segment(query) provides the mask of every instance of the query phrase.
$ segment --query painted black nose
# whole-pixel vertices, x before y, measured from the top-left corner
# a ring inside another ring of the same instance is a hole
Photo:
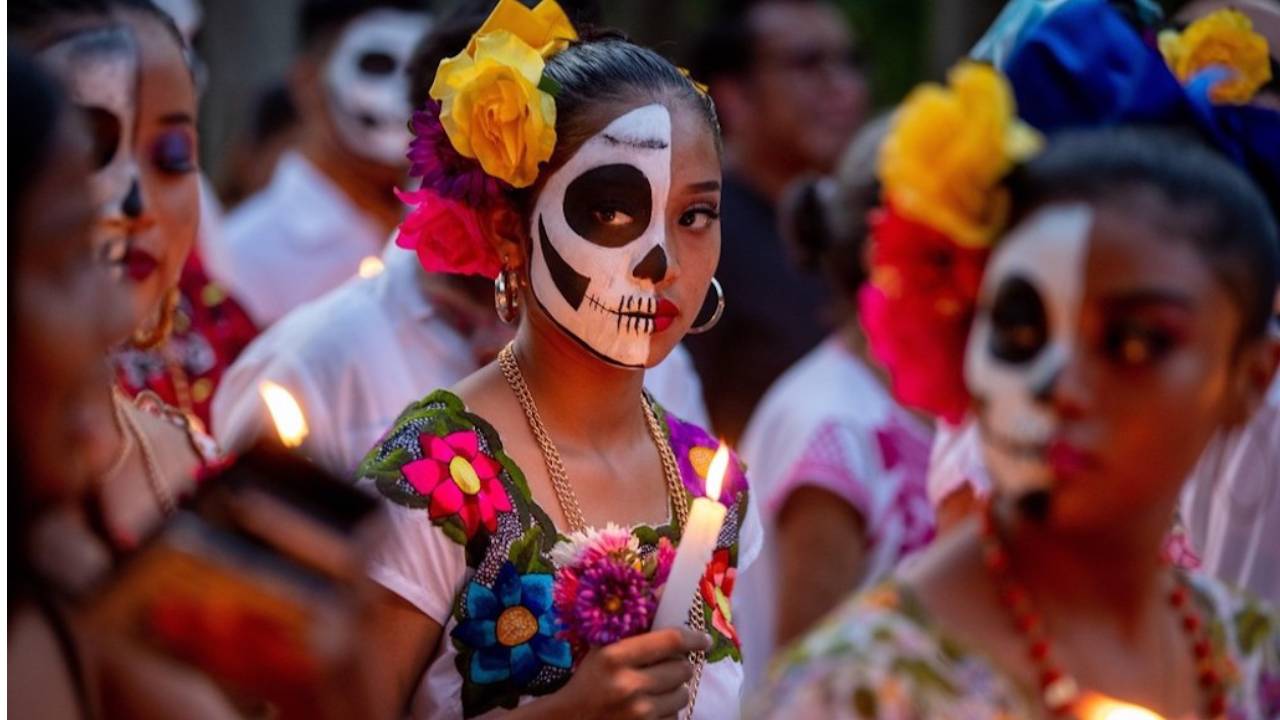
[[[655,284],[660,283],[666,276],[668,269],[668,262],[666,254],[661,246],[655,246],[640,262],[633,271],[633,276],[639,279],[648,280]]]
[[[122,211],[125,216],[132,219],[137,219],[143,214],[143,206],[140,186],[136,178],[131,181],[129,191],[124,200],[122,206]]]

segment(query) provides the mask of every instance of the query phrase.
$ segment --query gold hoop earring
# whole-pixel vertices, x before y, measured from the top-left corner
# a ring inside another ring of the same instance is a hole
[[[136,349],[147,350],[152,349],[162,344],[169,336],[174,324],[174,318],[180,299],[180,293],[177,287],[173,287],[163,300],[159,310],[160,315],[149,331],[140,327],[132,336],[131,343]]]
[[[506,324],[513,325],[517,323],[519,319],[520,299],[518,291],[519,279],[514,269],[505,266],[495,280],[495,309],[500,320]]]
[[[707,332],[715,327],[722,318],[726,305],[725,295],[721,285],[717,278],[713,277],[711,281],[711,289],[715,291],[717,298],[716,307],[711,317],[705,322],[699,325],[692,326],[686,333],[690,335],[697,335]]]

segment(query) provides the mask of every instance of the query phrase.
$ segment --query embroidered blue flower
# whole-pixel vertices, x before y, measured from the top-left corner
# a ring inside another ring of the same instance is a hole
[[[520,574],[512,563],[504,562],[491,589],[473,579],[466,588],[464,617],[451,633],[453,639],[473,650],[469,666],[470,681],[485,685],[509,680],[522,687],[530,683],[544,666],[566,669],[571,667],[572,659],[569,643],[556,638],[557,627],[553,611],[553,575],[544,573]]]

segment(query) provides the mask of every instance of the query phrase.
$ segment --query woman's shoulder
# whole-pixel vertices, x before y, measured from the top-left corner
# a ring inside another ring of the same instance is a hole
[[[501,439],[492,424],[468,410],[461,397],[447,390],[437,390],[410,404],[360,464],[356,475],[361,482],[371,482],[379,494],[395,506],[423,512],[451,538],[470,549],[477,539],[498,533],[500,517],[514,513],[517,525],[544,524],[541,511],[533,504],[523,472],[504,451]]]
[[[669,412],[656,401],[650,398],[657,419],[666,433],[676,460],[685,489],[692,498],[707,496],[706,482],[712,460],[721,442],[705,428],[684,420]],[[730,449],[731,462],[720,491],[720,500],[728,505],[740,497],[746,498],[748,490],[745,465],[737,454]]]
[[[808,635],[778,656],[754,718],[815,717],[966,717],[1027,716],[1020,699],[1007,680],[979,655],[971,654],[939,632],[906,586],[890,581],[851,597]]]

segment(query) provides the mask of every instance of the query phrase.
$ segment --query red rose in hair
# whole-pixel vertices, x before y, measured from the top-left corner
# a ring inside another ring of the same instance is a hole
[[[482,232],[476,211],[462,202],[425,189],[409,192],[396,189],[397,198],[413,208],[399,226],[396,244],[400,247],[415,250],[424,269],[429,272],[480,275],[494,280],[503,269],[497,254]]]
[[[934,229],[901,216],[888,205],[872,219],[871,281],[859,292],[859,315],[873,355],[889,372],[894,395],[902,402],[958,424],[970,401],[963,377],[965,349],[988,249],[961,247]]]

